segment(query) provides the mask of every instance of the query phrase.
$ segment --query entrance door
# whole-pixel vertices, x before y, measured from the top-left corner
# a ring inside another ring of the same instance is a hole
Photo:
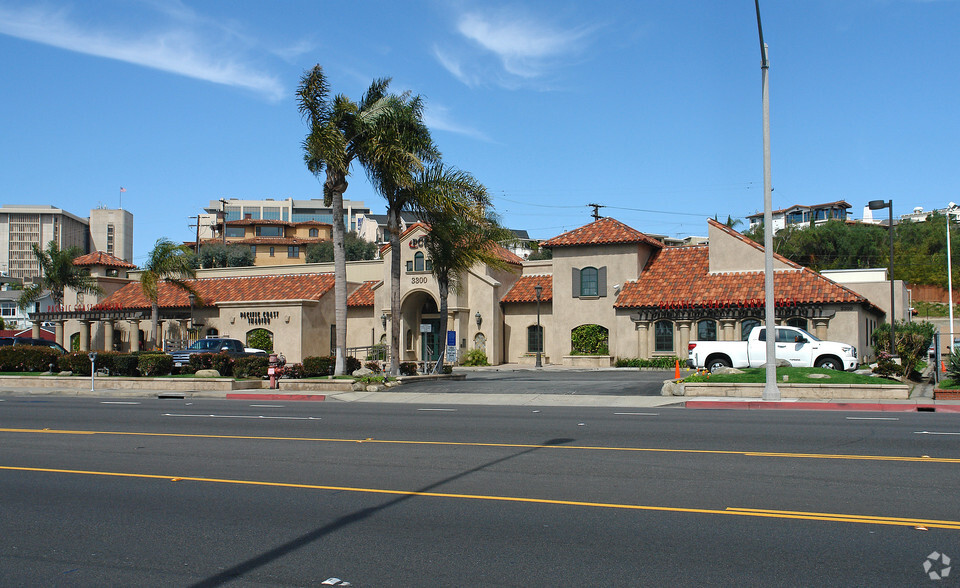
[[[433,362],[438,360],[443,350],[444,339],[440,330],[440,319],[422,319],[421,324],[421,345],[420,356],[422,361]],[[427,332],[422,325],[427,325],[429,329]]]

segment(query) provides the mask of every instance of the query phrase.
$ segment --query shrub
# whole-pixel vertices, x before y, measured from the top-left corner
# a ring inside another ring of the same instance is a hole
[[[90,376],[91,372],[91,362],[86,352],[70,352],[59,357],[58,366],[61,371],[69,371],[76,375]],[[98,360],[97,367],[100,368],[100,363]]]
[[[157,353],[141,354],[138,359],[138,370],[143,376],[152,377],[166,375],[170,374],[173,367],[173,359],[171,355]]]
[[[399,365],[399,372],[401,375],[412,376],[417,375],[417,364],[414,362],[401,362]]]
[[[273,340],[269,330],[258,328],[250,332],[247,337],[247,346],[263,350],[267,352],[268,354],[273,352]]]
[[[452,374],[453,368],[453,366],[448,364],[444,364],[442,367],[442,373],[447,375]]]
[[[571,333],[572,353],[586,355],[606,355],[609,353],[608,346],[608,330],[600,325],[593,324],[577,326]]]
[[[296,379],[300,379],[304,377],[304,368],[302,364],[287,364],[283,369],[283,377],[286,378]]]
[[[119,376],[123,376],[134,377],[140,375],[137,370],[138,364],[138,354],[117,354],[113,359],[113,369],[112,373]]]
[[[268,374],[269,358],[262,356],[248,356],[238,358],[234,361],[233,368],[234,376],[238,378],[262,378]]]
[[[375,361],[370,361],[366,363],[365,362],[364,367],[370,370],[375,374],[381,374],[382,370],[379,363]]]
[[[302,365],[303,369],[304,377],[312,377],[329,375],[331,372],[329,371],[331,366],[333,365],[332,358],[328,356],[324,357],[319,357],[311,356],[303,359]]]
[[[663,357],[656,357],[647,359],[639,358],[617,358],[615,361],[615,367],[630,367],[645,368],[668,369],[674,368],[679,358],[675,356],[665,356]]]
[[[57,366],[61,353],[48,347],[25,345],[0,346],[0,371],[9,372],[44,372],[49,369],[49,365],[53,362],[55,372],[58,368]]]
[[[233,367],[234,359],[226,352],[218,353],[196,353],[190,356],[190,365],[194,368],[194,372],[204,369],[213,369],[218,371],[220,375],[228,377],[233,375]]]
[[[897,371],[890,372],[905,378],[910,376],[919,362],[925,355],[936,330],[934,325],[926,321],[908,322],[896,321],[896,352],[902,361]],[[879,359],[884,354],[890,355],[890,326],[888,322],[877,327],[872,334],[874,348]],[[894,369],[888,365],[884,369]]]
[[[484,366],[489,365],[486,353],[481,349],[472,349],[463,354],[461,364],[467,366]]]
[[[352,356],[345,357],[344,368],[346,374],[351,374],[362,366],[361,362],[356,358]]]

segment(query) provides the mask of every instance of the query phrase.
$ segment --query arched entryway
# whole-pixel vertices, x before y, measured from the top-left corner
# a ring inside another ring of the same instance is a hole
[[[405,355],[404,360],[432,362],[437,360],[444,351],[445,339],[437,302],[433,295],[425,291],[414,291],[407,294],[401,302],[401,314],[403,325],[401,332],[408,339],[400,343]]]

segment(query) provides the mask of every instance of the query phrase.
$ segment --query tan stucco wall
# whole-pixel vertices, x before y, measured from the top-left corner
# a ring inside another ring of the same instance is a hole
[[[756,248],[727,233],[720,228],[710,225],[708,234],[710,251],[709,262],[709,269],[710,273],[725,272],[764,271],[765,267],[764,252],[762,248]],[[790,268],[788,264],[774,258],[774,270]]]

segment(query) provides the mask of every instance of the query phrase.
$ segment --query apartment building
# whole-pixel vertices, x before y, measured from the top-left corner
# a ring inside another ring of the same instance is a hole
[[[33,244],[45,249],[50,241],[54,241],[62,249],[77,246],[86,254],[99,249],[128,261],[132,261],[133,251],[133,215],[125,210],[102,209],[90,210],[90,217],[84,218],[52,205],[2,205],[0,209],[0,273],[24,280],[28,282],[40,275],[40,266],[32,250]]]

